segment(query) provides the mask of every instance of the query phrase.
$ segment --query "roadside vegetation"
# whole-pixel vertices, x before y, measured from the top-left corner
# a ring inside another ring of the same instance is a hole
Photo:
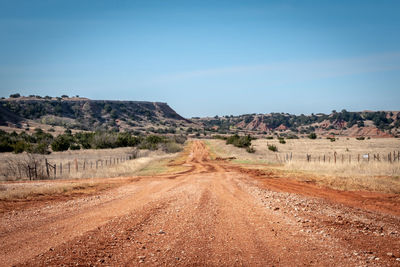
[[[236,147],[240,148],[244,148],[249,153],[255,153],[255,149],[254,148],[251,144],[251,141],[255,139],[250,136],[251,135],[239,136],[238,134],[234,134],[234,135],[228,137],[224,136],[218,135],[213,136],[214,139],[219,139],[226,140],[226,144],[230,144]]]
[[[34,134],[29,134],[25,132],[18,134],[15,132],[9,133],[0,130],[0,152],[9,152],[20,153],[24,152],[40,154],[50,154],[52,150],[54,152],[70,150],[91,149],[100,149],[124,147],[136,147],[140,149],[156,150],[160,149],[168,153],[175,153],[181,151],[187,138],[183,135],[170,137],[158,135],[136,136],[127,132],[106,132],[102,131],[96,132],[80,132],[73,134],[70,130],[66,130],[64,134],[61,134],[56,137],[39,129],[35,129]]]

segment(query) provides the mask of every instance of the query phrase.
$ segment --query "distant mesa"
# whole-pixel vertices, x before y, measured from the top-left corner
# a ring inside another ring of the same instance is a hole
[[[77,95],[73,96],[63,95],[59,97],[41,96],[36,95],[22,96],[16,93],[7,98],[3,97],[0,101],[0,128],[7,131],[28,129],[28,125],[35,125],[39,127],[59,127],[82,131],[101,131],[105,130],[122,131],[133,131],[137,133],[146,133],[150,132],[164,134],[184,133],[199,136],[209,136],[213,134],[231,134],[274,135],[297,137],[306,136],[314,131],[319,137],[344,136],[387,137],[400,137],[400,111],[371,111],[351,112],[344,109],[339,112],[334,111],[330,114],[321,113],[308,115],[296,115],[285,113],[253,114],[245,114],[237,116],[194,117],[189,120],[181,116],[166,103],[159,102],[104,100],[93,100]]]

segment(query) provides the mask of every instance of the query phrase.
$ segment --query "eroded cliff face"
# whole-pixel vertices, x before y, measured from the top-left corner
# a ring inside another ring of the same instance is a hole
[[[0,101],[0,125],[17,126],[26,120],[32,120],[39,123],[76,129],[87,130],[95,130],[100,128],[119,127],[141,127],[158,124],[166,125],[187,124],[191,122],[184,118],[177,113],[166,103],[156,102],[134,101],[91,100],[85,98],[63,99],[38,99],[21,98],[17,99],[4,99]]]

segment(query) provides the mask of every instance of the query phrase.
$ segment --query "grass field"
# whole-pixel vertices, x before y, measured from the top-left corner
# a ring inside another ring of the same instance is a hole
[[[98,169],[90,168],[85,170],[81,169],[77,172],[72,171],[69,175],[66,174],[61,177],[65,179],[35,181],[29,182],[21,181],[0,183],[0,201],[5,200],[10,201],[36,199],[45,196],[62,196],[93,193],[118,186],[137,176],[146,176],[160,174],[168,174],[175,173],[187,170],[188,167],[180,164],[188,155],[190,148],[190,144],[185,147],[183,152],[171,154],[166,154],[160,151],[140,151],[137,158],[109,166],[104,166]],[[93,160],[106,157],[116,157],[130,153],[131,149],[127,148],[114,149],[75,151],[53,153],[49,159],[53,162],[59,164],[77,158],[89,160]],[[4,165],[6,161],[6,156],[10,157],[14,160],[23,159],[26,155],[21,154],[17,155],[13,154],[4,155],[3,153],[2,161]],[[108,178],[115,177],[115,179],[102,179],[100,178]],[[79,178],[92,178],[90,179],[81,179]],[[0,205],[0,213],[2,207]]]
[[[44,168],[44,158],[46,158],[51,165],[56,165],[56,179],[107,177],[125,176],[134,174],[154,161],[161,161],[170,159],[176,157],[176,154],[167,154],[161,151],[136,150],[133,148],[127,148],[104,149],[97,150],[93,149],[61,152],[54,152],[49,155],[35,155],[35,160],[39,162],[41,167],[40,172],[47,174]],[[25,165],[33,160],[25,153],[20,154],[6,153],[0,154],[0,180],[27,180],[27,175],[23,172],[21,175],[22,179],[16,176],[10,168],[20,163]],[[50,173],[50,178],[54,178],[54,172],[51,168]],[[134,155],[135,159],[127,160]],[[78,169],[76,172],[75,158]]]
[[[286,144],[280,144],[278,140],[269,140],[263,139],[253,140],[252,143],[257,152],[248,154],[244,149],[237,148],[231,145],[226,145],[224,140],[208,140],[207,143],[214,154],[220,157],[235,157],[232,163],[243,165],[250,168],[267,169],[272,169],[278,172],[282,175],[295,178],[301,180],[313,181],[334,188],[342,190],[366,190],[383,192],[400,193],[400,161],[390,163],[382,157],[391,152],[400,150],[400,139],[381,139],[357,140],[353,138],[340,138],[333,143],[328,139],[296,139],[286,140]],[[379,152],[381,161],[370,159],[370,161],[361,157],[360,162],[358,162],[358,155],[371,154],[378,154]],[[268,145],[274,145],[278,147],[278,152],[273,152],[268,149]],[[337,161],[335,165],[334,161],[334,155],[335,151],[337,155]],[[310,163],[307,160],[307,154],[312,155]],[[322,161],[325,154],[325,162]]]

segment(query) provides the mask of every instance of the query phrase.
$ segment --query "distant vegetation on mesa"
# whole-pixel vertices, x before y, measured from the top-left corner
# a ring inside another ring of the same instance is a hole
[[[0,128],[6,131],[19,130],[33,130],[38,127],[50,132],[65,129],[89,131],[106,131],[129,132],[140,134],[148,133],[163,134],[181,134],[201,137],[216,134],[241,134],[266,135],[277,134],[281,136],[291,136],[302,137],[314,132],[323,136],[341,135],[346,136],[385,137],[396,137],[400,135],[400,111],[373,111],[351,112],[344,110],[338,112],[334,111],[330,114],[293,115],[288,113],[248,114],[236,116],[230,116],[202,118],[196,117],[189,119],[183,118],[165,103],[155,102],[131,101],[93,100],[77,96],[71,97],[64,95],[60,97],[39,96],[31,95],[27,97],[14,94],[0,100]]]

